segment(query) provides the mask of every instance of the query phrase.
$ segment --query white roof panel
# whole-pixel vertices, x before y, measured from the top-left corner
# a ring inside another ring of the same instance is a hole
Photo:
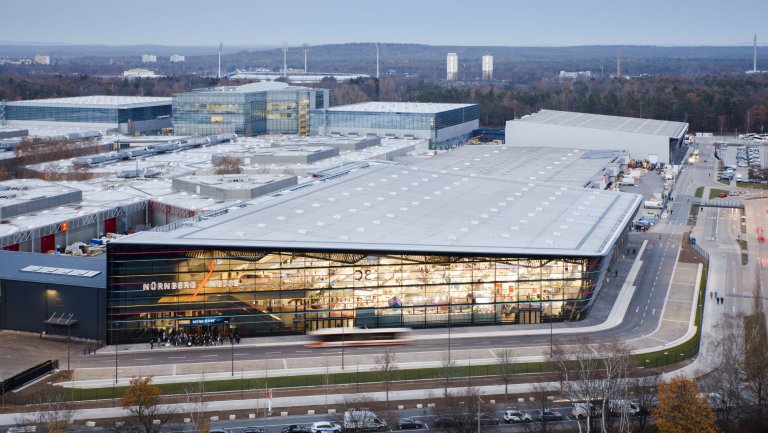
[[[687,128],[687,123],[660,120],[614,116],[542,109],[538,112],[524,117],[515,121],[543,124],[607,130],[632,133],[664,136],[674,138],[679,138]]]
[[[131,108],[147,106],[166,105],[171,105],[173,99],[169,97],[147,97],[125,96],[99,95],[89,96],[41,99],[9,102],[6,105],[25,106],[48,106],[52,107],[61,106],[112,108]]]
[[[144,232],[123,238],[117,242],[144,244],[201,245],[281,249],[446,253],[451,254],[551,256],[599,256],[607,253],[641,202],[639,195],[522,181],[457,172],[397,166],[386,166],[367,169],[329,182],[289,193],[226,215],[167,232]]]
[[[327,111],[374,112],[414,113],[431,114],[462,108],[470,107],[477,104],[461,104],[439,103],[425,103],[403,102],[366,102],[362,103],[332,107],[327,109]]]

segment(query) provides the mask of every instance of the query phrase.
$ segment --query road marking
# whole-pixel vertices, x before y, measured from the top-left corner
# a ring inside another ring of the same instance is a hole
[[[277,351],[267,351],[269,352],[265,352],[265,354],[280,354],[283,352]]]
[[[218,357],[218,355],[216,354],[212,355],[205,355],[199,357],[201,358],[205,358]]]
[[[138,358],[133,361],[149,361],[153,358]]]
[[[183,356],[172,356],[168,357],[168,359],[184,359],[187,357]]]
[[[655,315],[655,309],[656,308],[652,309],[652,315]]]
[[[639,305],[636,309],[636,313],[640,312],[639,311]]]

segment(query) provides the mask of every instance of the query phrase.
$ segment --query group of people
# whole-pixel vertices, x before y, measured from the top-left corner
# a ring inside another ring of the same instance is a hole
[[[159,346],[184,346],[188,347],[195,346],[213,346],[225,344],[225,342],[232,344],[240,344],[240,336],[236,332],[232,333],[226,332],[221,333],[215,330],[208,332],[199,333],[173,330],[169,332],[164,331],[156,338],[150,339],[150,349],[154,348],[155,345]]]
[[[714,298],[715,299],[717,304],[724,304],[724,297],[719,297],[716,291],[714,292],[711,291],[710,294],[710,298]]]

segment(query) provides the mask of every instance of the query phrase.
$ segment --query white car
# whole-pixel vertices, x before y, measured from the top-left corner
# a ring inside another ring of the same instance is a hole
[[[341,425],[327,421],[320,421],[312,423],[310,427],[310,433],[340,433],[342,429]]]
[[[515,409],[509,409],[504,412],[503,418],[506,423],[517,423],[530,422],[531,418],[529,414],[523,411]]]

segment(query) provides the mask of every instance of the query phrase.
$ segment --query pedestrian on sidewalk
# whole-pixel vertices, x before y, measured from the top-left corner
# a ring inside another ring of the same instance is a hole
[[[710,291],[710,298],[713,298],[713,291]]]
[[[154,347],[154,339],[150,339],[150,349],[153,349]]]

